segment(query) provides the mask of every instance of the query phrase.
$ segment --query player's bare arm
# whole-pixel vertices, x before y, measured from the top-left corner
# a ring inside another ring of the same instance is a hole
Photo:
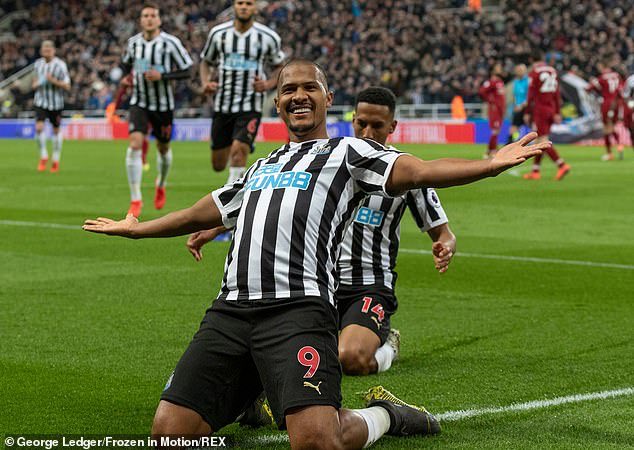
[[[522,163],[528,159],[540,154],[545,149],[551,146],[551,142],[545,142],[530,144],[537,137],[537,133],[531,132],[519,140],[501,148],[494,157],[488,160],[471,160],[446,158],[429,161],[424,161],[409,155],[401,155],[395,162],[386,187],[387,192],[396,195],[420,187],[448,187],[471,183],[487,177],[494,177],[506,170]]]
[[[446,272],[456,250],[456,238],[446,222],[427,231],[433,242],[432,247],[432,251],[435,267],[440,273]]]
[[[215,94],[218,89],[218,83],[212,80],[215,74],[215,70],[211,68],[208,62],[203,59],[200,63],[199,68],[199,72],[200,82],[203,89],[203,93],[206,95],[211,95]]]
[[[187,241],[186,245],[190,253],[192,254],[196,261],[200,261],[203,256],[202,251],[202,247],[207,243],[215,239],[219,235],[229,230],[223,226],[221,226],[209,230],[205,230],[196,232],[190,235]]]
[[[207,195],[189,208],[173,212],[159,218],[145,222],[140,222],[130,214],[123,220],[117,221],[107,218],[87,219],[82,228],[86,231],[135,239],[146,238],[171,237],[184,235],[221,226],[222,222],[221,214],[211,195]]]

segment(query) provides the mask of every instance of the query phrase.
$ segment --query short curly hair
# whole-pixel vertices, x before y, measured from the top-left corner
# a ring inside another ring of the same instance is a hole
[[[392,91],[386,88],[377,86],[367,88],[358,93],[354,105],[355,110],[360,102],[378,105],[386,105],[391,113],[395,113],[396,103],[396,96]]]

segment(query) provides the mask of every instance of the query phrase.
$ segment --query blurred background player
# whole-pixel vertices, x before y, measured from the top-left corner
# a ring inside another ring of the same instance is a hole
[[[442,273],[446,271],[456,248],[456,240],[447,223],[447,218],[434,189],[424,188],[410,191],[404,195],[393,199],[374,195],[367,197],[353,215],[353,221],[346,230],[337,264],[339,283],[336,294],[340,331],[338,350],[343,372],[350,375],[365,375],[388,370],[399,355],[400,347],[400,333],[390,327],[390,319],[397,309],[397,302],[394,290],[397,276],[394,271],[400,238],[400,223],[406,209],[410,211],[421,231],[427,232],[433,242],[432,251],[436,268]],[[355,137],[370,139],[384,145],[397,125],[395,118],[396,98],[392,91],[381,87],[370,87],[360,92],[356,99],[352,124]]]
[[[622,91],[623,109],[623,120],[624,126],[629,132],[631,145],[634,149],[634,73],[628,77],[624,83]]]
[[[64,105],[64,91],[70,91],[70,76],[65,62],[55,56],[55,46],[52,40],[46,40],[41,43],[40,53],[41,57],[34,64],[35,77],[32,83],[32,87],[35,91],[34,100],[34,106],[36,119],[35,128],[35,137],[39,147],[40,155],[37,171],[45,171],[49,157],[46,144],[46,134],[44,128],[45,120],[49,120],[53,128],[52,163],[50,171],[54,173],[59,172],[59,163],[61,155],[63,136],[60,128],[62,112]]]
[[[255,21],[257,10],[256,0],[234,0],[233,5],[235,19],[220,24],[212,28],[201,54],[200,73],[200,80],[205,93],[215,95],[211,134],[212,166],[215,171],[223,171],[229,162],[229,173],[227,183],[231,183],[243,176],[249,154],[253,147],[262,114],[264,92],[275,87],[278,74],[285,56],[281,48],[281,40],[276,32],[264,25]],[[275,66],[268,81],[264,71],[265,62]]]
[[[505,112],[505,95],[504,82],[501,77],[502,73],[502,64],[496,63],[492,69],[490,79],[483,83],[479,90],[480,97],[487,103],[488,109],[488,115],[491,135],[489,140],[487,152],[484,157],[491,157],[497,149],[498,138]]]
[[[115,93],[114,100],[108,104],[105,111],[106,117],[109,123],[122,120],[117,116],[116,112],[124,103],[124,98],[131,95],[133,79],[131,73],[123,77]],[[145,172],[149,171],[150,167],[149,163],[147,160],[147,155],[149,147],[149,139],[146,133],[144,137],[142,147],[142,155],[143,171]]]
[[[122,59],[122,67],[124,74],[132,72],[132,96],[130,103],[129,131],[130,135],[126,158],[126,164],[131,196],[131,201],[128,213],[137,217],[141,214],[142,204],[141,185],[143,168],[142,155],[142,147],[149,124],[157,141],[158,157],[158,174],[156,182],[154,204],[156,209],[162,209],[165,203],[165,186],[168,173],[172,163],[172,155],[170,144],[175,103],[171,84],[172,80],[188,78],[192,60],[179,39],[160,30],[161,22],[158,6],[147,4],[141,9],[140,24],[143,31],[128,40],[127,47]],[[126,85],[126,77],[121,82]]]
[[[542,52],[538,50],[533,54],[534,63],[529,76],[529,87],[525,118],[525,123],[533,123],[538,135],[537,142],[543,142],[549,139],[550,130],[553,123],[561,123],[562,118],[560,112],[561,100],[558,76],[556,69],[544,62]],[[558,167],[555,179],[562,180],[570,171],[570,167],[558,153],[552,145],[544,150]],[[537,180],[541,178],[540,172],[542,155],[540,154],[534,160],[532,172],[524,174],[523,179]]]
[[[603,130],[606,153],[602,156],[602,160],[606,161],[613,160],[614,156],[612,152],[612,139],[617,146],[620,158],[622,158],[623,152],[622,146],[615,131],[615,125],[618,115],[619,93],[622,87],[622,79],[620,75],[609,67],[608,62],[599,62],[596,67],[600,75],[596,78],[592,78],[586,90],[596,92],[602,98],[601,109],[601,114],[603,125]]]
[[[515,68],[515,77],[512,83],[513,112],[511,125],[507,142],[507,144],[519,138],[520,128],[525,125],[524,118],[529,86],[529,79],[527,73],[527,68],[525,64],[518,64]]]

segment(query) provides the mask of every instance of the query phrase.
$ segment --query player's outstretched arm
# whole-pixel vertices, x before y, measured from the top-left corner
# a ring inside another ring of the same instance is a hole
[[[472,160],[447,158],[427,161],[408,155],[401,155],[395,162],[385,189],[392,194],[400,194],[409,190],[422,187],[433,187],[440,188],[468,184],[484,178],[496,176],[506,170],[522,163],[528,159],[537,155],[553,144],[547,142],[528,144],[537,137],[537,133],[531,132],[519,140],[501,148],[492,159],[484,160]]]
[[[140,222],[130,214],[122,221],[116,221],[107,218],[87,219],[82,228],[87,231],[136,239],[143,238],[170,237],[184,235],[202,230],[210,229],[222,225],[222,216],[211,195],[206,195],[191,207],[171,213],[159,218],[145,222]]]

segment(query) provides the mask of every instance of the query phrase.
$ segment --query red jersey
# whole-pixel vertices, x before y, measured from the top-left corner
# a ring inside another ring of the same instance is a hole
[[[504,114],[505,106],[505,98],[506,94],[503,80],[494,75],[488,80],[483,83],[479,90],[479,95],[484,101],[488,103],[489,111],[496,110],[495,112],[502,115]]]
[[[594,91],[601,95],[603,99],[603,108],[607,108],[614,109],[617,105],[617,100],[623,84],[623,81],[620,75],[616,72],[610,70],[601,74],[599,77],[592,80],[586,89],[589,91]]]
[[[529,75],[529,88],[527,102],[527,113],[532,113],[536,110],[544,111],[548,111],[552,114],[560,114],[561,101],[559,83],[557,71],[552,67],[542,62],[538,62],[533,67]]]

